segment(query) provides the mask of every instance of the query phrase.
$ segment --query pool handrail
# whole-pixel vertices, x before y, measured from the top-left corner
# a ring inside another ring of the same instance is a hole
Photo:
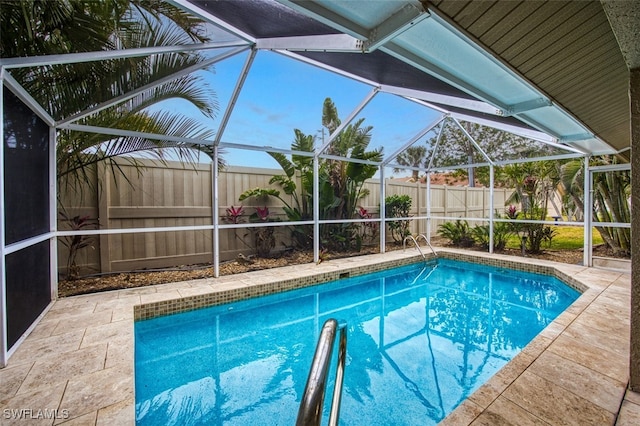
[[[403,251],[407,250],[406,249],[406,244],[407,240],[413,241],[415,246],[418,250],[424,259],[426,260],[426,256],[419,245],[417,240],[421,238],[422,237],[425,241],[433,253],[435,257],[438,257],[437,253],[431,245],[427,238],[424,234],[420,234],[416,237],[412,236],[414,235],[409,235],[404,238],[403,243]]]
[[[428,246],[431,250],[433,253],[435,257],[439,257],[437,253],[426,236],[423,234],[419,234],[416,238],[416,243],[421,238],[423,238]]]
[[[340,331],[338,358],[333,396],[328,424],[333,426],[338,424],[341,401],[347,343],[346,330],[346,323],[331,319],[326,320],[321,330],[305,388],[301,401],[295,426],[312,426],[320,425],[328,375],[337,331]]]

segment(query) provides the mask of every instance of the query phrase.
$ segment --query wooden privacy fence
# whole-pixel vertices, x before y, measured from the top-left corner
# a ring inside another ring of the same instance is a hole
[[[60,200],[68,216],[83,215],[98,219],[100,229],[143,229],[163,227],[208,226],[212,225],[212,189],[211,166],[207,164],[193,167],[176,162],[157,164],[149,160],[139,160],[146,167],[140,175],[138,168],[126,162],[120,162],[120,171],[113,175],[110,169],[99,167],[92,175],[93,183],[83,188],[82,193],[60,190]],[[162,232],[113,233],[92,238],[90,247],[79,250],[77,260],[84,273],[103,273],[169,267],[212,262],[213,230],[206,229]],[[219,174],[219,221],[223,225],[228,207],[242,205],[244,210],[243,221],[259,207],[269,207],[270,217],[286,220],[280,201],[273,197],[265,200],[248,199],[241,203],[237,199],[246,190],[258,187],[281,189],[269,184],[270,178],[282,170],[239,167],[229,167]],[[488,218],[490,204],[490,189],[431,185],[431,216]],[[245,228],[220,230],[220,257],[222,261],[233,259],[239,253],[250,254],[253,248],[251,231]],[[427,196],[425,184],[404,182],[392,179],[387,181],[386,195],[409,195],[413,201],[410,215],[416,217],[427,216]],[[379,218],[380,180],[372,179],[364,184],[370,193],[359,204]],[[292,245],[288,227],[280,225],[275,231],[277,244],[274,252]],[[512,191],[505,189],[494,189],[494,204],[497,211],[504,212],[504,202]],[[69,251],[59,243],[59,268],[64,274]],[[411,228],[412,233],[426,233],[427,220],[412,220]],[[431,223],[431,232],[436,232],[437,226],[445,220],[433,219]],[[69,229],[68,224],[60,220],[59,229]],[[282,193],[282,198],[290,204],[291,198]]]

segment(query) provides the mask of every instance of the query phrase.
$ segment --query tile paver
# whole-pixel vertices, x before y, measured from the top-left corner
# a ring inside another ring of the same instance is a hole
[[[505,398],[498,398],[471,423],[472,426],[538,426],[542,424],[549,424]]]
[[[51,357],[36,361],[21,385],[17,393],[25,393],[42,387],[47,388],[58,383],[66,383],[70,377],[80,376],[104,369],[105,360],[107,351],[107,343],[102,343],[90,347],[66,353],[56,357]]]
[[[543,378],[527,370],[510,385],[500,398],[504,397],[528,412],[552,425],[573,425],[577,426],[614,424],[615,414],[573,393],[549,380]]]
[[[56,301],[38,325],[11,357],[7,367],[0,370],[0,411],[25,409],[56,410],[57,418],[40,419],[32,424],[88,424],[105,425],[134,423],[133,330],[133,305],[226,290],[320,273],[333,272],[340,268],[414,256],[414,251],[332,260],[318,265],[310,264],[224,277],[71,297]],[[535,261],[552,267],[590,286],[580,298],[517,356],[444,420],[443,425],[612,424],[625,425],[640,424],[640,395],[625,390],[628,379],[628,352],[630,275],[577,266]],[[511,261],[523,259],[493,255]]]
[[[605,409],[613,414],[617,413],[620,403],[624,396],[627,383],[619,382],[607,376],[573,362],[569,359],[557,355],[549,351],[544,351],[529,368],[528,371],[561,387],[566,390],[591,402]]]
[[[555,354],[571,360],[576,363],[608,376],[618,381],[628,383],[629,354],[624,355],[619,355],[610,350],[595,346],[585,339],[577,339],[569,336],[565,333],[562,333],[547,350]]]

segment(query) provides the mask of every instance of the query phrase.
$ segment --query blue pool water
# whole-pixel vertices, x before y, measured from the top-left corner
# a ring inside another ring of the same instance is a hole
[[[416,264],[285,293],[136,322],[135,327],[135,382],[136,420],[138,425],[294,425],[320,328],[326,319],[335,318],[348,324],[348,347],[340,423],[344,425],[436,424],[520,351],[535,336],[578,297],[579,293],[552,277],[441,259],[435,265]],[[326,400],[329,405],[332,386],[330,382]],[[327,406],[323,419],[329,418]]]

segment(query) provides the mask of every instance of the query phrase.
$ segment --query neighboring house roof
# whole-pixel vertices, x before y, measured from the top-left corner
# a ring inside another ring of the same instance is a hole
[[[467,177],[458,175],[454,173],[431,173],[430,176],[431,185],[465,186],[469,186],[469,181]],[[394,177],[393,180],[396,181],[412,183],[417,183],[417,181],[410,176],[405,177]],[[427,181],[424,175],[420,177],[420,183],[424,184]],[[476,178],[475,183],[475,187],[484,187]]]

